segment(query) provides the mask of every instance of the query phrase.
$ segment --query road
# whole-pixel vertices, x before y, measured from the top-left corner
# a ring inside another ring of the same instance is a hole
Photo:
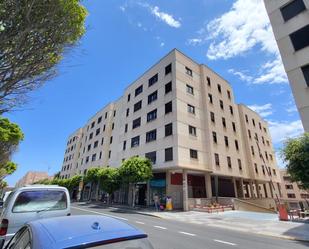
[[[251,233],[247,233],[235,231],[228,229],[224,229],[181,222],[163,219],[152,216],[139,214],[126,210],[122,210],[115,208],[104,208],[100,206],[92,205],[88,205],[72,204],[72,215],[77,215],[94,214],[111,216],[122,220],[139,228],[148,234],[149,238],[155,249],[232,249],[236,248],[257,249],[280,249],[284,248],[293,249],[303,249],[309,247],[309,243],[288,240],[265,236],[256,235]]]

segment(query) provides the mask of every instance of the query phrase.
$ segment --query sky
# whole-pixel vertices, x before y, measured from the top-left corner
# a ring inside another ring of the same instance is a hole
[[[279,152],[284,140],[289,137],[294,137],[302,133],[303,129],[280,56],[262,0],[197,0],[143,1],[117,0],[113,1],[85,0],[81,3],[89,10],[86,22],[87,31],[75,48],[64,54],[64,58],[57,67],[59,74],[39,89],[30,94],[28,103],[19,110],[5,115],[13,122],[19,124],[26,136],[12,160],[18,164],[18,170],[6,179],[11,186],[29,170],[47,171],[50,175],[61,169],[67,137],[78,128],[83,126],[91,116],[108,103],[119,98],[122,94],[125,88],[162,57],[175,47],[196,61],[207,65],[227,80],[232,85],[237,103],[243,103],[259,113],[269,124],[279,166],[285,166],[279,157]]]

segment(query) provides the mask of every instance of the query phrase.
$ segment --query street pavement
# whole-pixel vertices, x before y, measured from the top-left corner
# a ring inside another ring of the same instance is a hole
[[[309,248],[309,243],[305,242],[288,240],[267,236],[258,235],[247,232],[234,231],[229,229],[225,229],[209,226],[205,226],[155,217],[150,215],[144,215],[133,211],[116,208],[107,207],[91,204],[87,204],[73,203],[71,209],[72,215],[80,215],[91,214],[106,215],[117,218],[135,226],[147,233],[151,242],[156,249],[227,249],[231,248],[262,249],[280,249],[284,248],[293,249]]]

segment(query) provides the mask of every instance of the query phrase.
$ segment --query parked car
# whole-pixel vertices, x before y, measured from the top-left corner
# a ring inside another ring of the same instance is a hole
[[[0,219],[0,245],[3,245],[7,241],[27,222],[43,218],[62,216],[70,215],[70,199],[68,190],[63,187],[48,185],[32,185],[19,188],[11,192],[4,204]]]
[[[78,216],[50,218],[33,221],[22,227],[9,242],[5,248],[8,249],[18,249],[22,248],[29,249],[57,249],[62,248],[71,249],[76,248],[80,249],[85,248],[108,249],[153,249],[145,233],[126,223],[115,218],[101,215],[76,215]]]
[[[0,208],[3,208],[4,203],[9,195],[12,191],[8,191],[4,193],[3,196],[0,201]]]

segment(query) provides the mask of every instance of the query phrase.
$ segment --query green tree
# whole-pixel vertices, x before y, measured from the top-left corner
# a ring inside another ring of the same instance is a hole
[[[23,140],[24,136],[20,128],[17,124],[13,123],[12,123],[6,118],[0,117],[0,180],[11,174],[16,170],[17,166],[16,164],[10,161],[12,154],[17,150],[19,143]]]
[[[84,23],[87,13],[85,8],[81,5],[79,0],[2,0],[0,3],[0,114],[16,108],[25,102],[27,93],[39,87],[47,80],[55,76],[56,72],[55,65],[61,60],[63,53],[72,48],[84,33],[85,29]]]
[[[106,168],[102,168],[99,172],[99,178],[100,186],[102,189],[104,191],[109,194],[109,201],[111,200],[110,198],[113,193],[120,188],[121,181],[120,180],[119,170],[117,168],[113,168],[107,167]]]
[[[97,199],[99,182],[100,172],[101,168],[97,167],[93,167],[93,168],[88,169],[86,174],[83,179],[84,183],[91,183],[90,191],[89,200],[91,199],[91,194],[93,190],[93,186],[96,184],[97,185],[96,196],[95,198]]]
[[[123,182],[128,183],[132,188],[132,206],[136,205],[135,204],[135,197],[136,183],[150,180],[152,177],[152,164],[150,160],[142,157],[132,157],[124,161],[119,169],[119,175]]]
[[[301,136],[297,138],[292,139],[288,139],[285,143],[281,153],[284,161],[287,163],[287,173],[290,174],[292,181],[301,183],[305,189],[309,189],[309,133],[306,133]]]

